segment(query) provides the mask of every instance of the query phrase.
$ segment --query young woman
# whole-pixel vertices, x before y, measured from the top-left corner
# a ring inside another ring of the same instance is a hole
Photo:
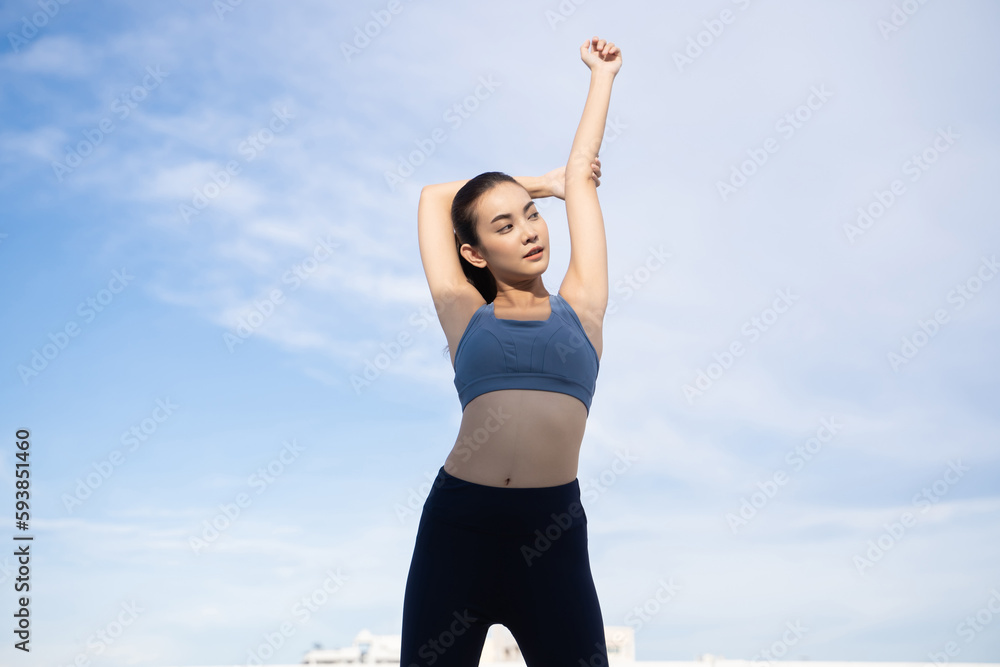
[[[595,36],[580,47],[580,57],[592,71],[588,96],[567,164],[540,177],[513,177],[491,171],[466,180],[423,187],[418,208],[419,249],[430,290],[449,345],[463,416],[459,434],[424,503],[405,589],[400,667],[474,667],[479,662],[489,625],[500,622],[511,631],[528,667],[599,667],[608,665],[603,619],[589,563],[587,529],[577,476],[579,453],[599,369],[603,320],[609,293],[605,230],[596,190],[601,172],[597,155],[604,132],[612,84],[622,64],[620,48]],[[557,294],[549,294],[541,280],[550,255],[548,230],[532,199],[549,195],[565,200],[571,244],[569,268]]]

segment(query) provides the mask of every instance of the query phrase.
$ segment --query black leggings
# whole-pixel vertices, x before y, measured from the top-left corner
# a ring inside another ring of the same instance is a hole
[[[475,667],[479,662],[489,626],[497,622],[509,628],[528,667],[608,667],[603,619],[589,563],[587,519],[580,500],[579,480],[552,487],[510,488],[487,486],[459,479],[445,472],[442,465],[423,506],[405,590],[402,623],[400,667]]]

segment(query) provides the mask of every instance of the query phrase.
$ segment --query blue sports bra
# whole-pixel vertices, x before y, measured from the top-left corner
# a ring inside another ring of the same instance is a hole
[[[595,348],[588,338],[576,313],[557,292],[549,295],[551,314],[547,320],[516,320],[495,318],[493,303],[483,304],[473,315],[459,342],[455,356],[455,383],[463,411],[470,401],[481,394],[502,389],[531,389],[558,392],[576,397],[586,406],[588,416],[599,370],[599,359]]]

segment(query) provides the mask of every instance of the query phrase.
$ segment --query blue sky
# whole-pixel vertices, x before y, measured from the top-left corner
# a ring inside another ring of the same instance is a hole
[[[565,162],[588,89],[578,45],[595,33],[623,49],[600,159],[612,289],[601,370],[580,458],[592,564],[606,625],[633,625],[639,660],[687,660],[703,653],[750,659],[780,640],[789,623],[805,628],[787,658],[924,661],[954,641],[953,662],[994,661],[1000,650],[1000,513],[997,334],[1000,330],[997,65],[1000,10],[994,3],[793,2],[561,3],[213,3],[18,2],[3,3],[0,262],[4,283],[2,502],[14,537],[15,432],[30,429],[32,664],[171,665],[245,664],[270,633],[289,630],[269,663],[296,663],[312,645],[346,646],[360,629],[396,635],[420,503],[458,432],[462,412],[417,250],[416,206],[421,186],[491,171],[537,176]],[[553,250],[545,287],[556,293],[568,262],[569,243],[562,201],[541,200]],[[16,607],[12,548],[0,557],[0,607],[9,620]],[[6,637],[3,661],[23,659]]]

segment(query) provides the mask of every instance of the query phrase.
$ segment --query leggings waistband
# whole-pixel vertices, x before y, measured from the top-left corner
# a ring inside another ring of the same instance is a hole
[[[532,535],[538,529],[541,533],[565,530],[588,523],[582,504],[579,479],[552,487],[516,487],[510,488],[489,486],[463,480],[447,473],[442,465],[424,504],[424,510],[436,518],[473,529],[491,533]]]

